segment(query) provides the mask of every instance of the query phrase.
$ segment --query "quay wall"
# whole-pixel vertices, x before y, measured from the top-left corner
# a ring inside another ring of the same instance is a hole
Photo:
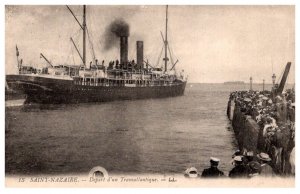
[[[238,144],[240,150],[244,150],[244,149],[248,150],[252,150],[253,152],[257,152],[260,129],[259,125],[250,117],[245,115],[243,112],[241,112],[239,107],[237,106],[235,107],[234,103],[230,102],[229,101],[230,106],[228,108],[228,117],[232,122],[232,126],[235,133]]]

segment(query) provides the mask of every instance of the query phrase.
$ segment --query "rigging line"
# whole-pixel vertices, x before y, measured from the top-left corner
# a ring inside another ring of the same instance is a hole
[[[77,48],[81,48],[79,47],[80,45],[79,44],[79,40],[80,38],[79,33],[77,37],[76,35],[74,39],[73,39],[75,43],[78,43],[76,44]]]
[[[75,65],[74,52],[73,47],[71,47],[72,56],[73,62],[74,66]]]
[[[74,38],[74,40],[71,36],[71,42],[73,45],[74,47],[75,45],[75,48],[78,53],[81,60],[82,62],[82,57],[80,52],[77,50],[80,48],[78,42],[80,41],[78,41],[80,37],[79,36],[75,36]],[[72,42],[72,38],[73,40]]]
[[[95,21],[94,16],[96,14],[90,13],[92,14],[89,14],[91,22],[89,22],[90,24],[91,30],[97,32],[97,27],[93,27],[96,25],[92,25],[96,23],[97,22],[93,22]],[[100,51],[101,50],[101,46],[98,46],[101,45],[101,40],[99,40],[99,44],[97,44],[97,42],[96,41],[95,48],[96,46],[96,51],[99,50]],[[91,35],[92,37],[92,34]]]
[[[90,23],[89,21],[91,32],[97,32],[97,28],[93,27],[96,26],[92,24],[95,24],[94,14],[95,15],[93,12],[93,9],[90,9],[90,14],[88,15],[89,17]],[[98,47],[99,51],[100,49],[99,47],[98,44],[95,45],[96,47],[96,51]],[[93,39],[93,33],[91,33],[91,39]],[[93,47],[94,48],[94,44]],[[95,53],[95,50],[94,51]]]
[[[175,57],[175,59],[178,59],[178,57],[176,57],[176,54],[175,56],[174,51],[172,47],[170,47],[173,57]],[[176,63],[176,62],[175,61],[175,63]]]
[[[171,44],[173,42],[172,29],[171,25],[168,25],[168,43],[169,45],[171,41]]]
[[[174,63],[171,52],[169,45],[168,43],[168,50],[169,52],[172,65],[174,65]]]
[[[74,18],[77,22],[78,24],[81,28],[82,29],[84,29],[82,25],[77,18],[74,13],[67,4],[66,6],[71,13]]]
[[[66,62],[68,63],[72,56],[71,57],[72,53],[72,48],[73,48],[71,44],[69,48],[68,46],[68,53],[67,51],[68,54],[66,58]]]
[[[90,49],[92,50],[92,54],[93,56],[92,55],[94,62],[95,63],[96,63],[95,52],[94,51],[93,44],[91,40],[91,37],[90,37],[88,28],[86,26],[86,30],[87,32],[90,45]]]
[[[77,37],[81,31],[81,29],[79,29],[72,35],[70,36]]]
[[[99,18],[98,20],[94,18],[97,18],[95,14],[91,13],[92,14],[89,14],[91,21],[90,23],[89,21],[91,28],[92,32],[96,32],[100,30],[102,29],[101,26],[97,25],[94,25],[98,23],[94,21],[98,21],[99,23]],[[94,53],[95,51],[95,57],[98,52],[98,58],[102,53],[101,54],[102,46],[102,42],[100,37],[98,42],[97,39],[94,43],[96,44],[94,45],[93,43]],[[104,22],[103,19],[100,19],[100,24],[102,21],[102,23]],[[91,32],[91,36],[93,39],[93,35]],[[94,48],[95,45],[96,48]],[[99,28],[100,26],[100,29]]]
[[[176,55],[174,54],[174,51],[173,48],[170,46],[171,53],[173,55],[173,58],[175,57],[177,59]],[[171,44],[170,44],[171,45]]]
[[[173,37],[171,31],[172,33],[172,29],[171,25],[168,26],[168,30],[170,33],[168,35],[169,40],[168,47],[168,48],[170,55],[172,65],[174,65],[174,57],[177,58],[175,55],[173,50],[171,46],[170,45],[170,41],[172,44]]]
[[[164,48],[164,45],[163,45],[161,50],[160,53],[160,54],[157,61],[156,66],[157,67],[161,58]]]
[[[93,34],[92,36],[93,28],[93,22],[94,24],[93,15],[94,15],[92,9],[90,9],[90,14],[88,16],[90,22],[89,23],[89,27],[91,28],[88,28],[88,24],[86,27],[87,32],[90,46],[91,51],[92,49],[92,53],[93,57],[92,55],[95,65],[96,63],[96,57],[93,41]],[[92,30],[90,34],[89,30],[90,29]]]
[[[76,46],[78,48],[79,48],[78,41],[79,43],[78,38],[79,40],[79,36],[78,32],[82,30],[80,28],[75,34],[74,32],[73,36],[69,36],[73,38],[75,44],[76,43],[77,43]],[[73,48],[74,44],[73,46],[70,47]]]
[[[84,62],[83,57],[82,57],[80,52],[75,44],[74,40],[73,40],[71,36],[70,40],[73,44],[76,50],[82,61],[83,62]]]

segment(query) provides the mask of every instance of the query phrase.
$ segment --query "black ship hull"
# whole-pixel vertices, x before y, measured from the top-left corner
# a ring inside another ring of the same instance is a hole
[[[152,98],[160,98],[180,96],[184,94],[186,83],[185,81],[177,80],[171,85],[147,86],[126,87],[124,86],[98,86],[76,85],[73,80],[57,79],[26,75],[7,75],[6,80],[9,87],[17,91],[20,91],[26,94],[26,103],[39,103],[48,104],[71,103],[101,102],[120,100],[130,100]]]

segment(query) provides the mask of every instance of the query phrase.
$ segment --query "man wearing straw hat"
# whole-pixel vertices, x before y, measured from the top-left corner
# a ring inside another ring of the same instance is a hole
[[[261,152],[263,153],[257,154],[257,158],[260,160],[261,166],[261,170],[260,175],[263,176],[268,177],[275,176],[275,174],[272,167],[268,164],[271,160],[271,159],[268,154]]]
[[[235,165],[233,169],[229,172],[229,177],[232,178],[245,178],[247,175],[247,170],[245,166],[243,165],[243,161],[242,156],[235,156],[233,160],[234,160],[234,165]]]

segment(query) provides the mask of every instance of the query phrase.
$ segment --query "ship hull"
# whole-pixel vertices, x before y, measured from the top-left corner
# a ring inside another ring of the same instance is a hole
[[[68,80],[56,79],[26,75],[7,75],[6,79],[8,86],[14,90],[22,92],[26,94],[26,103],[39,103],[48,104],[71,103],[101,102],[120,100],[131,100],[153,98],[160,98],[180,96],[184,94],[186,83],[177,79],[176,84],[159,86],[142,86],[136,87],[114,86],[86,86],[74,84],[73,80]]]

